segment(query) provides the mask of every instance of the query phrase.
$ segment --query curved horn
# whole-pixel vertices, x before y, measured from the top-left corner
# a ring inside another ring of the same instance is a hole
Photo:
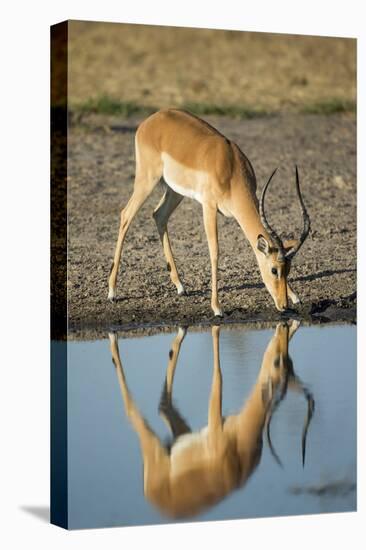
[[[273,177],[277,170],[277,167],[271,175],[269,179],[263,189],[261,195],[259,203],[259,212],[262,224],[273,241],[278,247],[280,257],[284,257],[285,253],[282,242],[277,234],[269,224],[266,217],[264,210],[264,200],[267,189]]]
[[[288,259],[292,259],[296,254],[306,239],[310,231],[310,218],[306,209],[302,196],[300,189],[298,170],[297,165],[295,165],[296,173],[296,190],[300,205],[302,215],[303,219],[303,229],[298,244],[287,252],[286,257]]]

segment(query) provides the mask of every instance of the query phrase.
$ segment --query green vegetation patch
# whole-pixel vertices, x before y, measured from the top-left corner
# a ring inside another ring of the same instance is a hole
[[[135,115],[147,115],[152,113],[158,109],[155,108],[142,106],[134,102],[121,101],[108,96],[103,95],[102,97],[90,99],[83,103],[76,106],[75,111],[86,113],[108,114],[111,115],[117,114],[125,117],[129,117]]]
[[[321,114],[328,115],[336,113],[349,112],[356,112],[356,102],[352,101],[334,98],[332,99],[311,103],[310,103],[301,108],[300,111],[305,114]]]
[[[110,115],[120,115],[125,118],[138,115],[147,116],[158,110],[158,107],[141,105],[132,101],[123,101],[104,95],[97,98],[93,98],[74,106],[71,111],[82,114],[91,113]],[[222,105],[198,102],[196,103],[188,102],[176,107],[191,112],[198,116],[212,115],[225,116],[240,119],[251,119],[269,116],[277,113],[259,108],[254,108],[247,105]],[[306,104],[298,107],[297,112],[304,114],[317,114],[328,115],[336,113],[349,112],[356,112],[356,102],[334,98],[332,99]]]
[[[197,115],[215,115],[228,116],[233,118],[248,119],[257,118],[267,116],[271,113],[261,109],[257,109],[242,105],[220,105],[204,103],[186,103],[181,106],[181,108]]]
[[[75,106],[71,111],[82,113],[91,113],[113,115],[120,115],[127,118],[136,115],[148,115],[160,109],[153,106],[145,106],[132,102],[121,101],[112,97],[104,95],[98,98],[93,98]],[[204,115],[215,115],[228,116],[234,118],[247,119],[261,117],[268,115],[269,113],[260,109],[254,109],[248,106],[238,105],[220,105],[204,103],[186,103],[177,107],[188,111],[199,116]]]

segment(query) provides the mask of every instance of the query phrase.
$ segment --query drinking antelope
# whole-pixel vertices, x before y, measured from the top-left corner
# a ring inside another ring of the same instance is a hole
[[[288,306],[288,297],[296,305],[300,300],[287,281],[292,260],[309,234],[310,222],[300,191],[298,171],[296,166],[296,189],[303,217],[303,230],[299,240],[283,241],[268,223],[264,208],[264,198],[274,171],[264,188],[259,203],[256,194],[256,179],[251,163],[237,145],[201,119],[185,111],[170,109],[160,111],[150,116],[138,127],[135,138],[136,171],[133,194],[121,214],[119,233],[109,279],[109,300],[114,301],[116,294],[116,283],[124,239],[134,217],[161,178],[165,180],[166,190],[153,214],[161,240],[171,279],[180,296],[185,291],[179,277],[169,241],[167,225],[170,216],[185,196],[193,198],[202,204],[204,225],[207,237],[212,270],[212,289],[211,306],[215,316],[222,316],[217,289],[217,273],[219,252],[217,229],[217,212],[236,219],[250,243],[255,254],[262,278],[279,311],[284,311]]]
[[[288,354],[288,343],[300,324],[295,320],[290,327],[286,324],[278,324],[274,334],[266,349],[257,380],[248,398],[238,414],[223,417],[221,404],[222,398],[222,379],[219,354],[219,326],[212,327],[213,350],[214,358],[212,384],[208,407],[208,425],[198,432],[193,433],[174,405],[172,397],[173,381],[180,348],[186,332],[180,328],[169,353],[169,361],[159,410],[171,431],[174,438],[168,447],[161,442],[141,414],[128,388],[120,357],[116,334],[110,334],[112,359],[115,366],[127,416],[139,438],[143,462],[143,484],[145,497],[163,512],[172,517],[183,517],[192,516],[218,502],[235,489],[244,485],[259,463],[262,451],[262,433],[267,424],[267,434],[271,450],[278,461],[269,437],[269,424],[273,413],[279,402],[284,398],[289,387],[303,391],[308,402],[308,413],[303,432],[303,461],[305,457],[306,436],[315,403],[311,395],[294,373],[292,362]]]

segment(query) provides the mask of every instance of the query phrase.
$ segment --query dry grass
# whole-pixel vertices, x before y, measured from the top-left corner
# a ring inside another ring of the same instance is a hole
[[[155,108],[193,104],[198,109],[209,108],[258,112],[321,110],[321,106],[340,105],[353,108],[356,98],[356,41],[352,39],[301,36],[138,25],[71,21],[69,25],[69,98],[71,107],[100,102],[103,97],[114,104]]]

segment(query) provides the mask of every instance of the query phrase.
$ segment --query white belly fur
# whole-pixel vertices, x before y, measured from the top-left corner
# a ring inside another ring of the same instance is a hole
[[[202,194],[192,189],[188,189],[178,185],[177,183],[168,178],[164,175],[164,179],[170,188],[177,193],[186,197],[188,197],[196,200],[201,203],[202,203]]]
[[[208,428],[206,425],[201,431],[197,432],[189,433],[179,436],[174,444],[171,449],[171,455],[172,459],[177,455],[181,453],[183,450],[188,448],[208,437],[207,436],[208,432]]]
[[[208,176],[204,172],[196,171],[182,165],[176,161],[166,153],[162,152],[162,158],[164,163],[163,174],[164,180],[173,191],[183,196],[194,199],[201,203],[202,203],[202,195],[201,186]]]

